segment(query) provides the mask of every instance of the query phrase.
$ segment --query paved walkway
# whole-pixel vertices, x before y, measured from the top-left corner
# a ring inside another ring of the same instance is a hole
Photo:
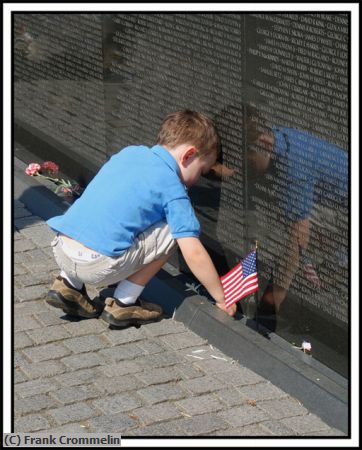
[[[53,234],[41,218],[33,216],[20,201],[15,200],[14,260],[15,338],[15,432],[56,432],[82,433],[86,432],[121,433],[123,437],[152,436],[246,436],[250,437],[271,436],[345,436],[342,432],[329,426],[306,409],[302,404],[266,380],[214,348],[205,340],[189,330],[181,323],[169,318],[137,328],[111,330],[105,322],[99,319],[77,321],[45,303],[44,297],[58,270],[49,245]],[[89,289],[90,296],[96,296],[96,290]]]

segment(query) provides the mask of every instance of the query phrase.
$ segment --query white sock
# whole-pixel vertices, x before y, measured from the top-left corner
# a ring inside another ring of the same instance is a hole
[[[70,285],[74,287],[75,289],[80,290],[82,289],[84,283],[80,279],[76,277],[70,276],[65,272],[62,270],[60,274],[60,276],[67,280],[70,284]]]
[[[122,280],[117,286],[114,292],[113,296],[120,301],[125,304],[129,305],[134,304],[145,287],[127,280]]]

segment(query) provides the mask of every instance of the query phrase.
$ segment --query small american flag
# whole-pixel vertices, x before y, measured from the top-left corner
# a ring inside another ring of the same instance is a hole
[[[256,265],[256,249],[250,253],[225,275],[220,278],[224,291],[226,307],[229,307],[233,304],[247,295],[258,290],[258,281]]]

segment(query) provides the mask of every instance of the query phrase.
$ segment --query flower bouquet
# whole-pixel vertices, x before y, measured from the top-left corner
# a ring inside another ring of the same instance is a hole
[[[55,178],[49,175],[56,175],[59,170],[59,166],[55,163],[51,161],[46,161],[41,164],[35,163],[30,163],[26,169],[25,168],[25,173],[30,176],[38,176],[46,179],[51,181],[57,186],[54,192],[57,193],[60,191],[64,194],[68,196],[74,196],[79,197],[83,190],[79,184],[63,178]]]

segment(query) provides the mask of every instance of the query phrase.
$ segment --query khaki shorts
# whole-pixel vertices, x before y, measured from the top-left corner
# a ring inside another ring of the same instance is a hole
[[[116,283],[127,278],[134,273],[138,272],[145,265],[155,260],[169,257],[176,250],[177,245],[171,234],[167,223],[162,221],[155,224],[138,235],[135,240],[133,246],[128,249],[120,257],[111,257],[100,254],[94,251],[90,251],[89,256],[89,261],[79,258],[77,250],[73,250],[67,246],[61,235],[57,235],[51,243],[56,261],[61,270],[65,271],[70,276],[77,277],[85,283],[97,286],[105,286]]]

